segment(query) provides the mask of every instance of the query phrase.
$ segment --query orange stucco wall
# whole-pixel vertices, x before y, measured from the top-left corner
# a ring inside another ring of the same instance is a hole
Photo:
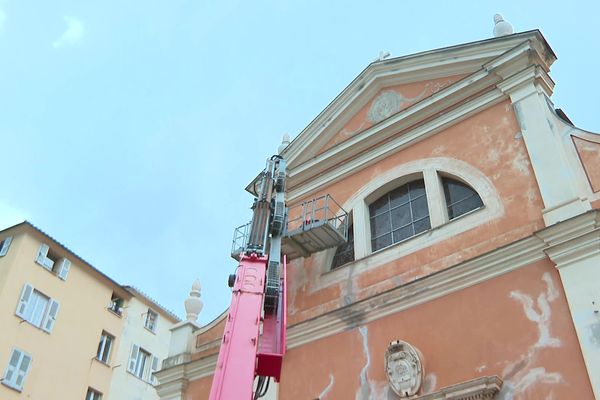
[[[498,375],[504,380],[503,389],[497,399],[593,399],[590,386],[558,273],[551,262],[543,260],[496,278],[364,325],[358,321],[346,331],[290,350],[286,354],[279,391],[279,399],[392,399],[396,397],[388,392],[384,366],[384,356],[388,343],[399,339],[410,342],[422,352],[425,366],[424,393],[429,393],[450,385],[482,376]],[[186,394],[199,399],[208,398],[212,376],[190,382]]]
[[[504,215],[492,222],[462,233],[446,241],[415,252],[369,271],[353,276],[352,280],[315,291],[312,286],[319,278],[319,269],[315,267],[316,257],[296,260],[289,265],[290,304],[290,323],[296,323],[344,305],[340,293],[348,291],[347,285],[351,285],[353,300],[365,298],[456,264],[527,236],[544,226],[541,211],[543,206],[523,140],[517,135],[519,128],[510,104],[504,102],[459,123],[443,132],[422,141],[348,177],[322,190],[321,194],[330,193],[339,202],[343,204],[363,185],[388,170],[400,164],[431,157],[447,157],[464,161],[484,173],[497,190],[504,207]],[[351,264],[344,268],[353,268]]]
[[[509,399],[511,394],[523,399],[593,399],[591,390],[558,274],[552,264],[546,261],[541,261],[503,276],[409,309],[400,313],[288,351],[284,362],[283,375],[289,378],[282,381],[279,394],[281,399],[316,399],[330,385],[330,389],[322,399],[387,399],[384,356],[388,343],[398,339],[405,340],[419,348],[425,358],[425,392],[431,392],[452,384],[487,375],[497,375],[504,379],[504,390],[501,399]]]

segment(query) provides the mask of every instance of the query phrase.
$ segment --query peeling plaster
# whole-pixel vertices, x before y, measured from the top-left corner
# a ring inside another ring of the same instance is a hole
[[[368,369],[370,365],[371,361],[370,354],[368,347],[368,327],[363,326],[359,328],[359,332],[362,338],[362,342],[363,352],[366,360],[365,364],[362,369],[360,375],[360,385],[355,397],[356,400],[366,400],[370,399],[371,391],[371,386],[368,380]]]
[[[519,131],[514,135],[514,139],[517,140],[521,140],[523,139],[523,135],[521,131]]]
[[[371,358],[368,346],[368,327],[364,326],[358,327],[362,340],[363,353],[365,357],[365,363],[360,373],[360,385],[355,396],[355,400],[395,400],[397,397],[390,388],[387,383],[379,383],[375,381],[370,381],[368,378],[368,370],[371,364]]]
[[[327,387],[318,395],[316,399],[319,400],[324,400],[327,398],[326,397],[333,387],[335,382],[335,379],[333,375],[331,373],[329,376],[329,383]]]
[[[600,347],[600,321],[599,321],[590,325],[590,335],[592,343],[596,346]]]
[[[538,330],[538,340],[530,346],[526,354],[522,355],[519,359],[508,364],[503,371],[503,377],[504,383],[501,391],[497,397],[501,400],[511,400],[521,398],[528,389],[541,384],[558,384],[564,382],[562,375],[557,372],[548,372],[542,367],[533,367],[541,349],[561,347],[560,339],[553,337],[550,332],[550,326],[552,310],[549,303],[558,298],[558,292],[550,274],[546,271],[541,278],[546,283],[546,290],[539,294],[535,303],[533,297],[517,291],[510,292],[509,297],[520,302],[527,319],[536,323]]]
[[[295,260],[288,265],[288,280],[289,284],[288,293],[288,314],[295,314],[298,309],[296,305],[296,298],[298,293],[305,290],[309,280],[307,273],[307,269],[304,264],[304,259]]]
[[[512,162],[512,167],[523,175],[528,176],[530,175],[530,163],[528,158],[525,153],[524,149],[520,148],[521,149],[517,150],[514,158]]]
[[[427,374],[424,380],[423,387],[423,394],[427,394],[432,393],[436,390],[437,384],[437,375],[433,373],[428,373],[430,374]]]

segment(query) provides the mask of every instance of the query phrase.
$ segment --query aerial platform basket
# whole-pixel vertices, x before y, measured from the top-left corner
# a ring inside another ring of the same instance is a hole
[[[316,252],[341,245],[347,241],[348,219],[348,213],[329,195],[324,195],[290,208],[288,212],[288,219],[281,243],[282,253],[287,255],[287,259],[290,260],[301,257],[306,257]],[[246,246],[250,230],[250,222],[237,228],[234,233],[231,256],[238,260],[243,250]]]

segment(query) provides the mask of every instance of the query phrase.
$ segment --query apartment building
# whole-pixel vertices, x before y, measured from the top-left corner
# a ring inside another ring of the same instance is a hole
[[[54,239],[27,221],[0,232],[0,324],[2,331],[0,338],[0,396],[2,400],[25,399],[66,400],[157,399],[153,374],[168,350],[170,332],[169,327],[178,321],[177,317],[134,288],[120,285]]]

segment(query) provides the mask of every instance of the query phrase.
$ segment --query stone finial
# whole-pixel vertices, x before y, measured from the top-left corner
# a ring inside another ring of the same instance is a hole
[[[512,25],[508,22],[504,20],[501,14],[496,14],[494,15],[494,19],[495,25],[493,31],[494,37],[499,37],[512,34],[514,33]]]
[[[390,57],[391,53],[388,51],[382,51],[384,50],[380,51],[378,57],[374,59],[374,62],[382,61]]]
[[[282,141],[279,147],[278,148],[278,154],[281,154],[286,147],[290,144],[290,137],[287,133],[283,135]]]
[[[203,303],[201,299],[201,286],[200,282],[197,278],[193,284],[190,292],[187,298],[184,303],[186,312],[186,316],[187,320],[192,322],[196,322],[197,318],[203,307]]]

